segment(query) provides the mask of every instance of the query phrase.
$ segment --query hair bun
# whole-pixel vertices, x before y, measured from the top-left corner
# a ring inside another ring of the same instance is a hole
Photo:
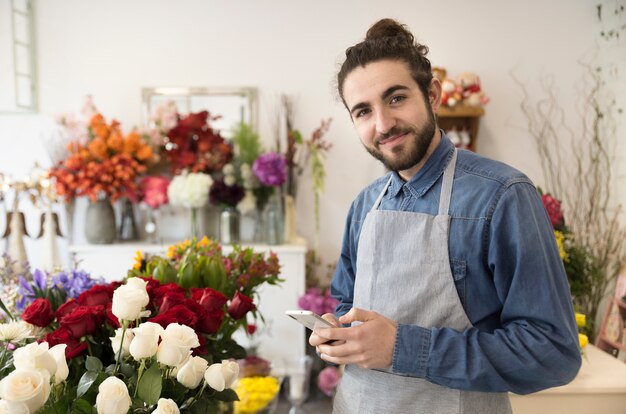
[[[378,21],[367,31],[365,41],[388,37],[402,37],[410,44],[414,44],[414,37],[405,25],[401,24],[395,20],[387,18]]]

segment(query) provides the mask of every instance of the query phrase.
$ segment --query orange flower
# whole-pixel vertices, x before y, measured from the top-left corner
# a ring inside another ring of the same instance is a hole
[[[123,152],[132,155],[136,152],[141,145],[140,136],[135,130],[127,135],[124,141],[124,145]]]
[[[117,152],[121,152],[123,148],[124,142],[123,143],[123,138],[119,130],[114,130],[108,138],[107,141],[107,145],[112,151]]]
[[[138,150],[136,154],[137,158],[141,161],[149,161],[153,156],[153,151],[151,147],[147,145],[142,145],[142,147]]]
[[[88,145],[89,151],[92,156],[99,159],[105,159],[107,156],[107,151],[108,149],[104,138],[94,138]]]

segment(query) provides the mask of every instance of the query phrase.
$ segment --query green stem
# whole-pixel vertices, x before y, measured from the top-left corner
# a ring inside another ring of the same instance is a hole
[[[138,390],[140,381],[142,376],[145,369],[145,359],[142,359],[141,362],[140,366],[138,370],[138,376],[136,385],[133,397],[136,397],[137,395]]]
[[[203,393],[205,389],[207,384],[203,381],[202,387],[201,388],[199,392],[195,395],[193,397],[186,406],[186,408],[188,408],[192,406],[202,394]]]
[[[116,363],[115,368],[114,375],[118,373],[119,365],[121,363],[122,357],[125,338],[125,334],[127,327],[128,322],[126,320],[122,320],[122,337],[119,349],[116,358]]]

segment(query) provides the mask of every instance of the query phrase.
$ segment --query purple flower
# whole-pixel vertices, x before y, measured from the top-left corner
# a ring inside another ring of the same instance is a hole
[[[252,169],[255,175],[263,185],[270,186],[278,186],[284,183],[287,178],[287,174],[286,161],[282,155],[274,152],[268,152],[260,155],[255,161],[252,167]]]
[[[334,391],[340,380],[340,376],[338,371],[336,367],[326,367],[320,371],[318,378],[318,386],[323,393],[328,396],[332,396]]]
[[[338,301],[330,296],[330,292],[327,290],[323,295],[320,289],[315,287],[313,288],[309,288],[303,296],[298,299],[298,306],[304,310],[309,310],[321,315],[328,313],[333,313],[338,303]]]
[[[19,311],[23,311],[37,296],[37,292],[45,292],[48,287],[48,274],[36,269],[32,275],[32,285],[26,279],[26,278],[20,275],[18,278],[19,284],[17,293],[19,298],[16,303],[16,309]]]
[[[103,279],[92,279],[87,271],[73,270],[70,273],[63,271],[52,277],[52,282],[55,287],[62,289],[67,293],[68,298],[77,298],[82,293],[88,290],[95,285],[105,283]]]

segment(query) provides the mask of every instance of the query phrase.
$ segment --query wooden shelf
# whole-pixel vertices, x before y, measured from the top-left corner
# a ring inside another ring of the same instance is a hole
[[[454,129],[467,129],[470,134],[470,140],[469,149],[475,152],[478,132],[479,121],[485,112],[482,107],[476,106],[459,105],[452,108],[441,106],[437,112],[437,116],[439,127],[447,131]]]

